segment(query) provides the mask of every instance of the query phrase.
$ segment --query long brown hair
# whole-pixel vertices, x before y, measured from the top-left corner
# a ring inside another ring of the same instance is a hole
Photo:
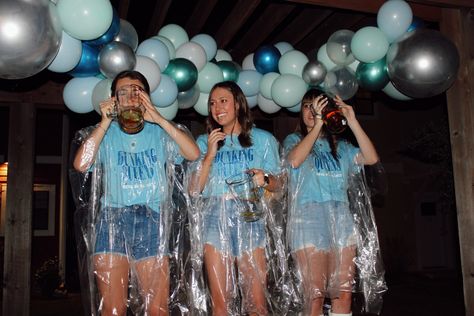
[[[234,99],[234,108],[237,114],[237,120],[241,127],[241,132],[238,137],[239,142],[242,147],[250,147],[252,143],[250,132],[253,125],[253,121],[249,107],[245,96],[241,89],[235,82],[231,81],[224,81],[214,85],[209,94],[211,96],[214,90],[218,88],[222,88],[228,90],[232,95]],[[209,114],[206,121],[206,128],[208,133],[217,128],[223,127],[219,123],[215,121],[211,114],[210,103],[210,97],[208,101],[208,110]],[[223,144],[219,144],[219,149]]]
[[[302,99],[301,103],[302,107],[300,113],[298,131],[303,139],[308,133],[308,130],[304,122],[303,115],[303,107],[305,103],[312,103],[317,97],[321,95],[325,96],[328,100],[328,106],[333,107],[337,107],[335,104],[333,98],[323,93],[322,91],[312,88],[305,93]],[[332,155],[334,159],[338,160],[337,155],[337,137],[329,132],[325,124],[323,124],[321,132],[321,136],[329,143]]]

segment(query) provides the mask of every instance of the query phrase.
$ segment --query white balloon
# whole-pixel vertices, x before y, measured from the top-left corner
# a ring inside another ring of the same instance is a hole
[[[260,89],[259,89],[262,96],[268,99],[272,99],[271,92],[271,88],[273,84],[273,82],[281,75],[275,72],[270,72],[265,74],[264,74],[260,82]]]
[[[257,106],[258,101],[257,99],[257,95],[253,95],[255,96],[246,96],[247,104],[250,109],[255,108],[253,107]]]
[[[184,43],[188,42],[189,38],[187,32],[180,26],[176,24],[169,24],[162,27],[159,32],[158,35],[163,36],[167,38],[172,42],[175,49],[177,49]]]
[[[111,97],[111,89],[112,79],[110,79],[106,78],[98,82],[95,86],[92,92],[92,103],[93,107],[98,114],[101,115],[100,107],[100,103],[105,100]]]
[[[182,44],[176,51],[176,58],[183,58],[187,59],[193,63],[196,67],[198,71],[201,71],[207,63],[206,53],[204,49],[200,44],[193,42],[188,42]]]
[[[190,41],[195,42],[201,45],[204,49],[206,53],[207,61],[211,61],[216,55],[217,51],[217,44],[215,40],[210,35],[206,34],[198,34],[193,37],[192,37]]]
[[[242,63],[242,70],[256,70],[256,68],[253,61],[254,53],[250,53],[252,54],[248,54],[244,59]]]
[[[273,45],[280,51],[281,55],[282,55],[289,51],[294,49],[292,45],[290,43],[281,41]]]
[[[337,66],[329,57],[327,54],[327,47],[326,49],[327,44],[323,44],[319,49],[317,55],[317,60],[324,64],[325,65],[328,72],[333,68]]]
[[[278,112],[281,108],[280,106],[275,103],[272,99],[265,98],[260,92],[257,97],[257,99],[258,107],[264,112],[268,114],[272,114]]]
[[[48,67],[48,70],[55,72],[62,73],[67,72],[73,69],[79,62],[81,58],[82,54],[82,45],[81,41],[72,37],[68,34],[62,30],[62,38],[60,47],[58,52],[56,56]]]
[[[220,61],[225,60],[232,61],[232,57],[231,56],[227,51],[220,49],[218,49],[216,54],[215,59],[216,61]]]
[[[147,80],[150,87],[150,92],[153,92],[158,86],[160,82],[161,78],[161,71],[157,63],[148,57],[142,56],[136,56],[136,64],[134,69],[144,75]]]

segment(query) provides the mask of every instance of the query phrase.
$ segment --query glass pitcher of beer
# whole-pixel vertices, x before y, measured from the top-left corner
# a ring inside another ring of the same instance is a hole
[[[263,214],[263,209],[261,201],[263,190],[255,184],[252,178],[253,174],[245,172],[245,173],[235,175],[227,179],[226,178],[226,183],[229,187],[232,194],[235,198],[238,204],[240,211],[240,216],[247,222],[251,222],[259,220]]]
[[[124,86],[119,90],[117,90],[115,96],[116,98],[115,111],[108,116],[117,120],[122,131],[129,134],[134,134],[140,132],[144,126],[144,108],[140,101],[139,94],[144,89],[137,85],[132,84]]]

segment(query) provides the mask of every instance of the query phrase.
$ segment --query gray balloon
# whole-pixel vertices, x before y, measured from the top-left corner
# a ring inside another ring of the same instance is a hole
[[[417,29],[417,30],[407,33],[399,40],[391,45],[387,54],[387,64],[389,77],[397,90],[406,95],[415,98],[424,98],[434,96],[445,91],[451,86],[455,79],[459,66],[459,55],[456,46],[439,32],[437,31],[425,29]]]
[[[178,105],[179,109],[187,109],[193,107],[197,102],[199,98],[200,94],[200,89],[198,84],[196,84],[190,89],[185,91],[179,92],[177,97]]]
[[[127,21],[123,19],[120,19],[120,29],[119,33],[115,36],[114,41],[121,42],[127,44],[135,52],[138,46],[138,35],[135,28],[134,28],[132,24]]]
[[[48,0],[2,0],[0,3],[0,35],[0,78],[9,79],[20,79],[32,76],[38,73],[44,69],[52,62],[58,51],[61,43],[62,29],[58,16],[56,6]]]
[[[115,42],[113,41],[104,46],[100,51],[98,59],[100,71],[104,75],[108,78],[113,79],[119,73],[126,70],[133,70],[136,64],[136,57],[134,53],[130,47],[126,44],[119,42]]]
[[[358,89],[358,85],[355,73],[350,67],[341,65],[335,67],[328,72],[325,78],[324,83],[324,87],[325,91],[328,95],[333,96],[338,95],[342,100],[346,100],[352,98],[356,93]]]
[[[309,61],[304,67],[302,71],[302,77],[304,81],[308,84],[312,86],[316,86],[320,84],[324,79],[327,73],[327,70],[324,64],[323,65],[320,61],[314,60],[316,61]]]

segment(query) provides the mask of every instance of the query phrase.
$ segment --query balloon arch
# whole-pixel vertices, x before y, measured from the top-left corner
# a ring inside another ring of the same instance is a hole
[[[159,30],[158,34],[139,43],[137,32],[129,22],[118,17],[109,0],[35,0],[4,0],[0,5],[0,29],[11,30],[0,35],[0,78],[11,79],[26,78],[44,70],[72,75],[63,90],[64,103],[72,111],[79,113],[98,111],[100,101],[110,96],[111,80],[121,71],[134,69],[143,73],[150,83],[151,99],[163,116],[172,120],[180,109],[194,108],[200,115],[208,115],[207,100],[211,87],[216,83],[226,80],[235,81],[242,89],[251,108],[257,106],[265,113],[274,113],[283,108],[293,112],[300,111],[302,97],[309,87],[317,87],[332,95],[338,94],[345,100],[354,96],[360,87],[370,91],[382,91],[390,97],[400,100],[431,97],[447,90],[454,81],[459,67],[459,55],[454,44],[438,31],[423,28],[423,22],[413,17],[410,6],[404,0],[389,0],[380,7],[377,14],[377,26],[364,27],[355,32],[344,29],[334,32],[318,50],[317,55],[309,57],[285,41],[262,46],[245,57],[241,65],[234,61],[229,53],[217,47],[216,41],[209,34],[199,34],[191,38],[180,25],[167,24]]]

